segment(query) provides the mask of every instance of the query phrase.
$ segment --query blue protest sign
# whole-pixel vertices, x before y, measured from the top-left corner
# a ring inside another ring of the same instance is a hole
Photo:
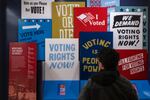
[[[104,47],[113,48],[113,33],[111,32],[80,32],[79,46],[80,48],[79,53],[80,51],[80,58],[79,56],[80,62],[80,79],[83,80],[87,80],[91,75],[96,73],[100,71],[100,69],[97,64],[98,64],[98,60],[96,59],[96,55],[99,50]]]
[[[137,92],[137,94],[140,100],[150,100],[150,85],[148,81],[149,80],[133,80],[131,81]]]
[[[45,38],[51,38],[52,36],[52,20],[50,19],[21,19],[23,20],[19,19],[18,22],[18,41],[21,42],[36,42],[38,46],[38,57],[37,55],[38,60],[44,60],[45,58]]]

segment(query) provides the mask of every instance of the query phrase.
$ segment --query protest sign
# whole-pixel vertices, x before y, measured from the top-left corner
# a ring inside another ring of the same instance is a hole
[[[143,47],[143,15],[140,11],[139,13],[133,12],[114,12],[116,13],[111,13],[110,18],[110,31],[114,32],[113,33],[113,43],[114,49],[142,49]]]

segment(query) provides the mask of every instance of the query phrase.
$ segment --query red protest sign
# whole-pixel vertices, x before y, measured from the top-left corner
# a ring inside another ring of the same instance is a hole
[[[148,68],[147,51],[145,50],[117,50],[117,51],[120,55],[120,60],[118,64],[118,68],[120,73],[124,76],[131,80],[142,80],[147,79],[148,75]]]
[[[90,8],[84,7],[77,7],[79,8],[74,8],[74,36],[75,38],[79,38],[79,33],[82,32],[90,32],[94,31],[105,32],[107,31],[107,8],[95,7]]]

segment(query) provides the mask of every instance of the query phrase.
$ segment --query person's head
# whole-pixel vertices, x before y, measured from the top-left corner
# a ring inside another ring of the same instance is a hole
[[[113,70],[117,70],[118,60],[119,62],[120,56],[119,58],[119,53],[117,53],[114,49],[110,48],[102,48],[97,54],[97,58],[99,63],[98,64],[99,67],[103,70],[110,70],[108,71]]]

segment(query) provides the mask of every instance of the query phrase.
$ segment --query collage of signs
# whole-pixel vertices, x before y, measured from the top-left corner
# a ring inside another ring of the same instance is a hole
[[[120,6],[120,0],[98,0],[76,1],[65,1],[43,0],[21,0],[21,17],[18,21],[18,42],[35,42],[37,45],[37,61],[44,61],[44,70],[45,70],[43,82],[58,80],[64,81],[67,80],[77,81],[81,80],[87,80],[92,74],[100,71],[97,65],[98,62],[95,57],[98,51],[99,50],[104,47],[113,48],[120,54],[120,60],[118,66],[119,71],[130,80],[148,80],[148,16],[148,7],[144,6]],[[56,86],[52,83],[47,83],[44,88],[44,92],[48,92],[47,87],[52,86],[51,88],[55,91],[57,90],[58,86]],[[56,96],[53,92],[51,98]],[[74,96],[77,97],[77,95]]]

